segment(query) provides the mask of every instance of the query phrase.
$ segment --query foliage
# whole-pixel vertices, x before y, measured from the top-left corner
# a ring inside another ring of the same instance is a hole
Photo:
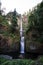
[[[0,60],[0,64],[6,62],[7,60],[1,57]]]
[[[17,25],[18,27],[17,22],[17,14],[16,9],[12,12],[10,12],[6,15],[9,20],[10,18],[11,25],[9,25],[9,31],[13,34],[16,30]]]
[[[16,17],[16,12],[14,11],[14,12],[10,13],[11,16],[10,16],[10,21],[13,24],[9,25],[8,21],[9,22],[9,16],[6,15],[5,17],[4,15],[0,15],[0,36],[2,36],[1,40],[0,40],[0,52],[6,52],[9,51],[10,52],[11,50],[16,48],[17,50],[14,50],[14,51],[17,51],[19,49],[19,41],[20,41],[19,30],[16,29],[16,26],[17,26],[17,17]],[[10,14],[8,13],[8,15]],[[14,47],[14,46],[16,46]],[[13,48],[11,49],[11,48]],[[7,50],[5,51],[5,50]],[[17,33],[18,33],[18,34]],[[4,40],[3,39],[4,39]],[[10,51],[9,50],[10,50]]]
[[[11,14],[13,14],[12,17],[11,23],[12,21],[11,29],[14,34],[15,29],[16,31],[17,23],[17,18],[16,13],[17,15],[16,10],[14,10],[15,11]]]
[[[35,40],[41,43],[43,43],[43,0],[42,2],[37,5],[37,6],[33,8],[33,10],[29,12],[28,17],[28,28],[26,32],[26,34],[33,31],[34,32],[35,30],[37,32],[38,30],[38,33],[35,34],[40,36],[37,36],[37,40]],[[31,33],[33,34],[35,33]],[[31,34],[31,36],[32,36],[32,35]],[[34,36],[34,38],[35,38],[35,37]]]
[[[15,27],[17,25],[17,21],[16,10],[14,10],[12,18],[12,23]]]
[[[28,27],[29,29],[34,27],[35,28],[36,26],[37,30],[42,31],[43,31],[43,2],[42,2],[36,6],[30,13],[28,16],[29,27],[28,25]]]
[[[6,16],[0,15],[0,25],[5,26],[9,26],[8,22],[7,21]]]
[[[1,65],[43,65],[43,56],[42,56],[36,60],[26,59],[28,60],[24,59],[18,59],[14,60],[16,59],[9,60],[2,58],[0,58]]]

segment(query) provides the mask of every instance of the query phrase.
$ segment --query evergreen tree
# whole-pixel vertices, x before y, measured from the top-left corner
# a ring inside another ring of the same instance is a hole
[[[11,20],[12,24],[11,27],[12,29],[13,34],[16,29],[17,25],[17,17],[16,13],[17,15],[16,8],[13,13],[11,14],[13,14],[12,17],[12,22]]]

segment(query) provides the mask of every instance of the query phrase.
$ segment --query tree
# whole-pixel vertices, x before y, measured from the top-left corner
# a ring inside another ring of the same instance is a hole
[[[34,31],[32,32],[37,31],[39,32],[35,35],[39,35],[39,37],[37,37],[37,41],[41,42],[42,44],[43,42],[43,2],[40,3],[35,7],[34,8],[30,13],[28,16],[28,30],[26,32],[27,34],[30,30],[31,32],[34,28]]]
[[[16,16],[17,13],[15,9],[12,16],[12,18],[11,23],[12,21],[11,29],[12,27],[12,31],[13,33],[16,29],[17,25],[17,14]]]
[[[39,19],[39,30],[42,31],[43,31],[43,2],[41,2],[41,3],[38,8],[38,5],[37,8],[37,12]]]
[[[42,31],[43,31],[43,2],[42,2],[36,6],[30,13],[28,17],[28,20],[29,24],[28,28],[33,28],[34,27],[35,28],[36,26],[37,30]]]

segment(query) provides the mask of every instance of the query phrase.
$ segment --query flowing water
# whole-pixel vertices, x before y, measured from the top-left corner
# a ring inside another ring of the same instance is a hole
[[[21,44],[20,49],[20,53],[24,53],[24,37],[21,37],[20,46]]]
[[[21,37],[20,44],[20,53],[24,53],[24,39],[23,32],[22,23],[22,19],[21,17],[21,21],[20,30],[20,39]]]

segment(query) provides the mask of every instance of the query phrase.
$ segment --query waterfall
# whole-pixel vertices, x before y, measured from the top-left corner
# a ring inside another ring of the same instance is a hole
[[[21,37],[20,46],[21,44],[20,53],[24,53],[24,37]]]
[[[22,17],[21,19],[20,30],[20,39],[21,37],[20,44],[20,53],[24,53],[24,38],[23,33],[22,22]]]
[[[19,21],[21,22],[20,27],[20,35],[22,38],[22,31],[23,33],[22,26],[22,19]]]

